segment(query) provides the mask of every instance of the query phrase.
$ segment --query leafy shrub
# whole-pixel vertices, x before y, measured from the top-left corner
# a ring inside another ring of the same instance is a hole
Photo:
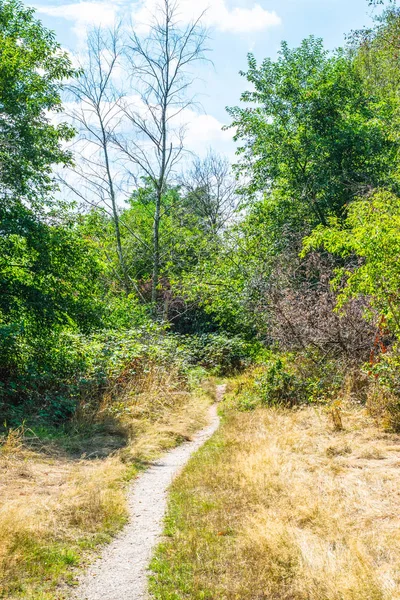
[[[230,338],[220,335],[181,336],[167,332],[160,326],[149,321],[141,326],[137,325],[134,329],[106,330],[87,335],[61,328],[35,336],[21,328],[0,328],[0,361],[1,369],[0,398],[0,419],[13,427],[25,420],[59,424],[73,418],[79,406],[79,414],[88,417],[96,412],[104,393],[111,400],[120,396],[133,380],[138,386],[140,378],[155,364],[168,371],[174,370],[177,386],[190,386],[194,369],[204,374],[205,370],[220,375],[237,372],[249,363],[254,348],[238,337]]]
[[[252,357],[256,351],[256,347],[251,345],[239,336],[228,337],[222,334],[203,334],[195,336],[186,336],[184,339],[184,344],[186,348],[187,359],[190,364],[198,364],[209,370],[216,375],[229,375],[239,372],[249,365]]]
[[[377,314],[384,320],[389,330],[399,338],[400,334],[400,324],[398,310],[400,299],[400,267],[398,258],[400,251],[400,198],[386,190],[376,190],[373,194],[365,198],[361,198],[349,205],[345,222],[337,218],[330,218],[328,227],[319,225],[304,242],[303,255],[314,248],[322,248],[343,259],[356,256],[358,259],[356,268],[349,270],[347,266],[336,270],[336,275],[332,282],[333,287],[338,290],[338,307],[342,308],[352,299],[368,298],[370,309],[365,311],[368,318],[375,324]]]
[[[317,351],[313,350],[308,350],[300,354],[296,355],[296,362],[293,364],[298,377],[304,382],[307,402],[329,402],[336,398],[345,384],[347,372],[353,374],[354,370],[357,371],[348,358],[329,358]],[[350,386],[350,380],[347,385]]]
[[[350,383],[346,381],[344,364],[333,360],[318,360],[318,355],[311,352],[301,354],[278,354],[268,357],[266,361],[237,379],[234,386],[233,403],[240,410],[251,410],[259,406],[292,406],[307,402],[311,403],[332,401],[338,395],[345,381],[348,388]]]
[[[87,404],[99,402],[101,395],[112,381],[117,388],[123,385],[123,380],[134,376],[138,368],[144,368],[143,364],[156,359],[160,337],[160,329],[152,325],[132,330],[116,331],[105,331],[90,335],[85,335],[63,329],[34,337],[22,329],[4,332],[0,339],[1,358],[0,409],[2,421],[6,420],[11,425],[17,424],[26,418],[37,418],[57,423],[67,420],[74,414],[79,403]],[[166,359],[160,350],[160,363]],[[176,360],[172,354],[170,362]]]
[[[253,410],[261,406],[292,406],[306,400],[306,384],[295,372],[293,366],[289,363],[288,358],[283,355],[270,358],[267,363],[254,367],[240,376],[231,384],[228,396],[227,406],[232,406],[237,409],[243,411]]]
[[[297,375],[282,358],[278,357],[270,362],[267,366],[265,371],[254,383],[260,397],[262,405],[283,405],[292,406],[299,403],[307,398],[307,383]]]

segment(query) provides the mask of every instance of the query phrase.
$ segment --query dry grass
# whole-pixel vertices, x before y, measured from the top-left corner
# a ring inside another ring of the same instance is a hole
[[[51,600],[64,597],[66,588],[60,587],[60,583],[73,581],[73,567],[90,558],[90,551],[109,539],[125,522],[127,514],[125,499],[126,482],[157,455],[188,437],[205,422],[210,399],[204,392],[190,393],[176,383],[175,373],[150,369],[140,381],[124,387],[124,392],[118,400],[105,399],[97,413],[92,415],[96,433],[89,438],[85,434],[61,449],[54,440],[51,444],[40,444],[23,430],[11,431],[0,448],[0,598],[14,599]],[[125,446],[119,449],[124,438]]]
[[[228,410],[221,430],[194,458],[173,486],[166,531],[167,537],[153,561],[154,574],[152,585],[155,598],[165,600],[189,599],[196,600],[398,600],[400,596],[400,436],[381,432],[362,408],[344,404],[341,413],[343,430],[335,430],[330,415],[322,408],[302,408],[297,410],[259,409],[245,414]]]

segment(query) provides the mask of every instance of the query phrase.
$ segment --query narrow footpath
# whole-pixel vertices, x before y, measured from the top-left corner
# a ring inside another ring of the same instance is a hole
[[[216,403],[210,409],[210,424],[196,435],[192,441],[186,443],[167,453],[163,457],[136,480],[129,491],[128,502],[130,517],[128,523],[119,536],[105,548],[100,558],[93,563],[82,577],[73,597],[78,600],[144,600],[148,598],[147,591],[148,566],[155,547],[159,541],[163,528],[163,520],[167,506],[168,489],[173,479],[183,468],[193,453],[201,447],[213,434],[219,426]],[[221,400],[225,390],[225,385],[218,385],[217,390],[217,401]]]

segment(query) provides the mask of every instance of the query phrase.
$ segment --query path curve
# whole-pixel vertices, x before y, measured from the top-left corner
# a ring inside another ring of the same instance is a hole
[[[218,428],[219,422],[216,405],[210,407],[210,424],[193,437],[193,441],[187,442],[166,454],[135,481],[128,494],[129,522],[120,534],[104,550],[100,558],[95,561],[81,579],[73,597],[80,600],[145,600],[147,596],[147,570],[154,549],[158,542],[163,530],[163,520],[167,506],[167,491],[173,479],[181,470],[194,452],[208,440]],[[217,401],[221,400],[226,387],[220,384],[217,388]]]

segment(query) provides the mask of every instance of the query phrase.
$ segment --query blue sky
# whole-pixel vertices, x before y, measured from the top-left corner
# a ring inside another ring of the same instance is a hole
[[[233,150],[229,132],[221,132],[221,125],[228,121],[224,106],[237,104],[246,83],[237,72],[246,68],[246,55],[251,50],[260,61],[267,56],[274,57],[281,41],[286,40],[291,46],[298,45],[303,38],[313,34],[324,39],[326,46],[332,49],[343,44],[345,33],[371,23],[367,0],[181,0],[182,12],[184,17],[208,7],[206,23],[210,30],[213,66],[209,65],[201,67],[198,72],[200,79],[196,87],[201,94],[202,114],[191,116],[188,131],[188,145],[198,153],[204,152],[208,146],[214,146],[218,151],[231,155]],[[77,2],[70,0],[36,0],[35,5],[38,15],[47,26],[56,31],[58,39],[65,48],[74,51],[82,45],[86,27],[111,24],[116,17],[128,14],[134,16],[138,23],[145,19],[157,0],[119,0],[112,2],[105,0],[84,0]]]

